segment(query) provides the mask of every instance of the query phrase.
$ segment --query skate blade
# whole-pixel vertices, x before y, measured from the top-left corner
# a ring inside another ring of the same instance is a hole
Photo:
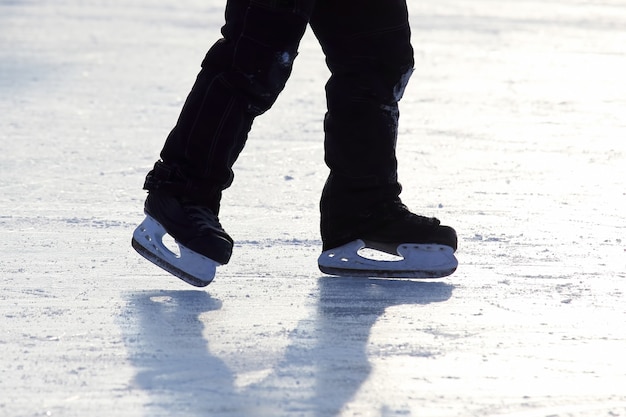
[[[180,250],[180,255],[175,254],[163,244],[163,238],[166,233],[165,229],[155,220],[148,215],[145,220],[135,229],[131,243],[133,248],[141,255],[154,264],[191,285],[198,287],[205,287],[214,279],[216,268],[220,264],[209,258],[195,252],[176,242]]]
[[[444,245],[428,244],[400,244],[397,250],[400,260],[380,260],[363,256],[358,252],[367,247],[362,240],[355,240],[337,248],[331,249],[323,252],[318,259],[319,270],[327,274],[332,275],[358,277],[416,278],[440,278],[450,275],[456,270],[458,263],[452,248]]]

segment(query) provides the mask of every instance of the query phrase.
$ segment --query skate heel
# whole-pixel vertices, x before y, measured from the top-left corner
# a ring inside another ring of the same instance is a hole
[[[179,256],[164,245],[163,238],[166,232],[162,225],[148,214],[145,219],[134,231],[131,244],[134,249],[142,256],[154,264],[193,286],[200,287],[207,286],[214,278],[216,271],[216,267],[220,264],[209,258],[191,250],[176,241],[180,251]]]

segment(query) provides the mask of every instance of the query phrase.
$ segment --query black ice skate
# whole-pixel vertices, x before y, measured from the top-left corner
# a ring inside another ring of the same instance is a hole
[[[132,245],[136,251],[151,262],[190,284],[199,287],[203,287],[207,285],[213,280],[217,266],[228,263],[232,252],[233,241],[220,224],[217,217],[210,209],[192,202],[183,200],[158,191],[151,191],[146,200],[144,209],[146,216],[145,220],[137,227],[133,234]],[[164,234],[168,234],[174,239],[180,250],[180,254],[176,254],[163,243]]]
[[[448,226],[442,226],[436,218],[428,218],[411,213],[405,206],[400,203],[387,207],[386,212],[370,216],[370,220],[363,222],[348,238],[348,242],[324,240],[324,249],[318,260],[318,264],[321,271],[330,275],[376,277],[419,278],[438,278],[452,274],[458,266],[458,262],[454,255],[457,247],[457,238],[455,230]]]

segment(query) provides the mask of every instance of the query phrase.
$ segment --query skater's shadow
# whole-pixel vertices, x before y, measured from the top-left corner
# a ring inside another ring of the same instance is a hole
[[[151,400],[145,415],[167,412],[196,416],[263,416],[302,415],[320,417],[335,417],[354,396],[371,372],[367,349],[371,329],[388,307],[405,304],[426,304],[449,300],[454,286],[439,282],[424,282],[393,280],[372,280],[322,277],[318,281],[318,297],[315,313],[299,322],[289,335],[288,345],[281,357],[263,378],[244,387],[236,387],[234,372],[209,348],[213,339],[244,337],[246,335],[206,334],[204,323],[213,318],[211,312],[221,308],[221,302],[202,291],[141,292],[129,295],[123,326],[132,364],[137,368],[133,386],[148,393]],[[248,337],[260,337],[257,332]]]
[[[310,320],[302,320],[292,335],[291,342],[279,367],[289,370],[301,366],[301,371],[293,376],[298,378],[299,386],[309,386],[309,392],[302,392],[300,396],[294,395],[297,390],[292,390],[291,400],[302,399],[294,408],[308,411],[307,415],[318,417],[329,417],[339,415],[342,409],[355,395],[372,372],[367,350],[372,328],[389,307],[400,305],[427,304],[449,300],[454,286],[439,282],[373,279],[323,277],[318,280],[319,298],[315,316]],[[313,370],[312,374],[306,374],[306,370]]]
[[[127,307],[120,319],[126,345],[131,362],[136,369],[136,374],[130,388],[144,390],[150,397],[150,402],[145,411],[148,416],[154,409],[178,411],[190,410],[192,415],[199,415],[198,396],[211,396],[210,387],[222,385],[227,387],[232,385],[232,374],[221,360],[208,354],[206,341],[203,336],[202,315],[207,312],[221,309],[221,302],[211,297],[208,293],[200,291],[141,291],[127,295]]]

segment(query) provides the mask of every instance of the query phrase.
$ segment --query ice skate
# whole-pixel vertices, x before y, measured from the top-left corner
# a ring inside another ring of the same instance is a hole
[[[452,274],[459,264],[454,254],[457,247],[456,231],[448,226],[442,226],[437,219],[415,215],[400,203],[395,205],[385,214],[360,226],[346,242],[325,240],[325,247],[317,262],[321,271],[330,275],[376,277],[419,278],[438,278]]]
[[[229,235],[223,230],[216,216],[207,208],[168,195],[163,193],[154,191],[149,194],[145,204],[146,219],[135,229],[132,240],[132,245],[138,253],[156,265],[186,282],[197,287],[203,287],[207,285],[213,280],[217,266],[225,264],[229,261],[232,251],[233,242]],[[164,244],[163,238],[166,234],[170,235],[175,241],[179,248],[179,254],[173,251]]]

